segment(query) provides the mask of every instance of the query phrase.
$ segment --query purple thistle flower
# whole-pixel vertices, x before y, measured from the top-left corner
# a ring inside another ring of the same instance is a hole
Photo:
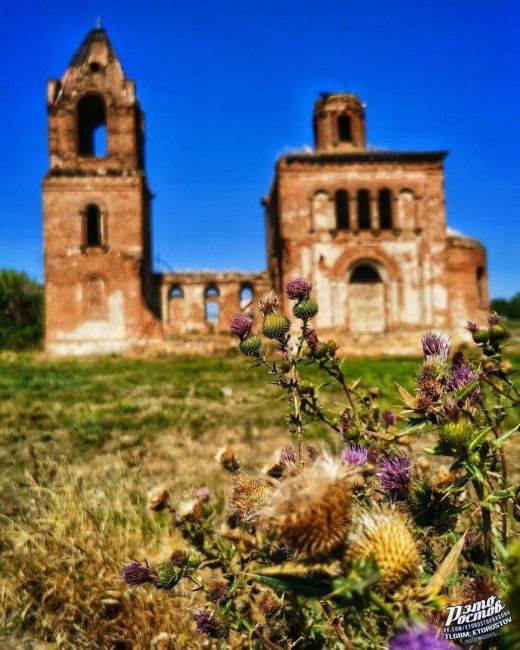
[[[297,459],[296,453],[294,449],[290,446],[286,446],[280,453],[279,460],[280,463],[287,464],[296,463]]]
[[[395,415],[389,410],[385,410],[382,414],[382,419],[384,423],[387,427],[393,426],[395,423]]]
[[[143,564],[137,561],[132,561],[123,567],[121,577],[124,582],[129,585],[136,586],[157,580],[158,576],[152,568],[146,564]]]
[[[289,299],[294,300],[302,300],[308,298],[312,290],[312,283],[309,281],[301,278],[297,278],[289,281],[286,285],[286,293]]]
[[[461,364],[453,368],[450,378],[448,380],[448,385],[451,390],[456,390],[462,388],[467,385],[474,381],[477,377],[466,363],[462,362]]]
[[[219,623],[215,620],[214,612],[198,608],[192,608],[192,614],[195,620],[197,632],[202,634],[206,634],[214,638],[221,636],[221,631]]]
[[[443,638],[438,636],[431,626],[415,626],[407,630],[402,630],[396,633],[390,641],[389,650],[449,650],[453,647]]]
[[[425,357],[435,357],[443,361],[447,359],[451,348],[450,339],[449,337],[442,333],[437,333],[429,330],[422,338],[422,344],[423,352]]]
[[[205,486],[196,489],[195,495],[198,501],[201,502],[206,502],[210,500],[211,493],[210,492],[209,488]]]
[[[478,329],[477,323],[473,321],[468,321],[465,328],[466,329],[472,334],[476,332]]]
[[[342,459],[346,462],[351,465],[355,465],[362,466],[367,461],[368,455],[368,447],[359,445],[352,444],[346,446],[343,450],[342,455]]]
[[[251,318],[248,317],[241,314],[236,314],[231,320],[229,324],[228,328],[231,333],[236,336],[242,341],[246,339],[250,335],[253,322]]]
[[[489,313],[487,317],[488,323],[491,327],[500,323],[500,316],[494,311],[493,311]]]
[[[377,476],[382,486],[392,500],[402,500],[406,498],[409,492],[411,480],[411,471],[412,467],[410,458],[404,453],[399,451],[392,453],[386,453],[380,460]]]

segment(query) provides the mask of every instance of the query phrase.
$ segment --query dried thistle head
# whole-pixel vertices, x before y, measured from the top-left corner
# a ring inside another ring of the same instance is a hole
[[[259,301],[259,308],[264,317],[270,314],[277,313],[279,306],[279,302],[278,297],[274,290],[272,289],[262,295]]]
[[[471,578],[464,580],[460,592],[460,596],[462,600],[462,604],[468,604],[477,601],[489,598],[490,596],[498,594],[498,589],[496,584],[492,577],[483,573],[479,573]]]
[[[393,508],[387,507],[370,511],[362,511],[356,515],[349,540],[348,561],[363,560],[373,556],[377,562],[380,573],[379,588],[382,592],[390,594],[411,583],[417,575],[420,564],[420,558],[415,540],[403,516]]]
[[[228,585],[227,581],[220,579],[214,579],[210,584],[207,589],[207,596],[209,601],[213,603],[220,603],[224,601],[228,593]]]
[[[272,489],[270,483],[263,479],[259,479],[243,472],[238,472],[233,479],[233,489],[230,503],[231,507],[230,517],[234,521],[238,523],[250,524],[255,522],[258,517],[260,511],[268,502]]]
[[[304,554],[309,558],[318,559],[327,559],[343,548],[351,518],[351,505],[352,479],[357,472],[350,469],[341,461],[337,461],[327,455],[323,455],[296,475],[284,480],[273,493],[268,507],[264,509],[262,514],[270,530],[274,532],[279,541],[292,551]]]
[[[260,597],[258,603],[259,608],[262,613],[267,620],[279,613],[283,606],[283,601],[274,595],[274,593],[270,591],[265,591]]]

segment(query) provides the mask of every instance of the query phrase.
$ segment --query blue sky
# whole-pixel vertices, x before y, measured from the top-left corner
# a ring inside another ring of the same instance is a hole
[[[100,16],[128,76],[135,80],[146,119],[148,176],[153,193],[155,269],[225,269],[259,270],[265,267],[265,242],[261,198],[269,187],[276,155],[312,143],[311,116],[313,102],[321,91],[351,90],[366,102],[368,140],[372,146],[400,150],[450,150],[446,165],[448,224],[488,245],[491,296],[509,296],[520,290],[520,206],[518,184],[520,173],[520,65],[520,3],[512,0],[496,3],[480,0],[401,1],[265,0],[180,2],[176,0],[64,2],[17,1],[3,4],[0,32],[3,61],[0,83],[1,150],[0,177],[2,203],[0,249],[0,267],[20,268],[39,280],[42,276],[41,179],[48,166],[45,103],[46,79],[61,76],[84,36]]]

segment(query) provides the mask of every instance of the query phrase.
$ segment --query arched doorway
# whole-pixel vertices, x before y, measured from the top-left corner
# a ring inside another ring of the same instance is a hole
[[[348,313],[351,332],[362,333],[375,333],[385,331],[386,324],[385,313],[385,287],[377,264],[370,262],[362,262],[353,267],[350,272],[348,290]]]

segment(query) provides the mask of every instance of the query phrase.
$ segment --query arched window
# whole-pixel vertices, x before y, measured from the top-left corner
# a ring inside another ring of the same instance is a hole
[[[216,286],[211,285],[206,288],[204,293],[205,305],[205,319],[208,324],[213,325],[217,324],[219,320],[219,310],[220,312],[219,300],[220,292]]]
[[[243,310],[249,309],[252,305],[254,300],[254,291],[252,285],[245,283],[241,285],[239,297],[240,309]]]
[[[96,276],[92,276],[87,278],[85,286],[86,296],[86,315],[89,320],[101,320],[106,318],[105,284],[102,278]]]
[[[79,156],[86,156],[101,157],[107,155],[107,140],[106,113],[104,101],[99,95],[89,94],[81,98],[77,105],[77,147]]]
[[[484,302],[484,283],[485,269],[479,265],[476,270],[476,276],[477,288],[479,304],[482,305]]]
[[[338,138],[340,142],[352,142],[351,119],[349,115],[342,115],[338,117]]]
[[[349,203],[348,192],[344,190],[338,190],[335,195],[336,221],[336,228],[339,230],[348,230],[350,221],[349,214]]]
[[[173,299],[184,298],[184,292],[181,286],[179,285],[172,285],[169,290],[168,295],[169,299]]]
[[[359,230],[370,230],[371,226],[370,215],[370,194],[368,190],[364,189],[358,191],[357,198],[358,218]]]
[[[386,189],[382,189],[379,193],[378,198],[378,206],[380,226],[381,229],[393,229],[392,208],[392,195],[390,190]]]
[[[370,264],[364,263],[356,266],[351,275],[349,282],[352,284],[371,284],[383,282],[378,271],[374,266]]]
[[[85,227],[84,231],[85,233],[85,247],[100,247],[102,244],[102,233],[101,212],[99,206],[92,204],[86,207],[84,216],[85,222]]]

